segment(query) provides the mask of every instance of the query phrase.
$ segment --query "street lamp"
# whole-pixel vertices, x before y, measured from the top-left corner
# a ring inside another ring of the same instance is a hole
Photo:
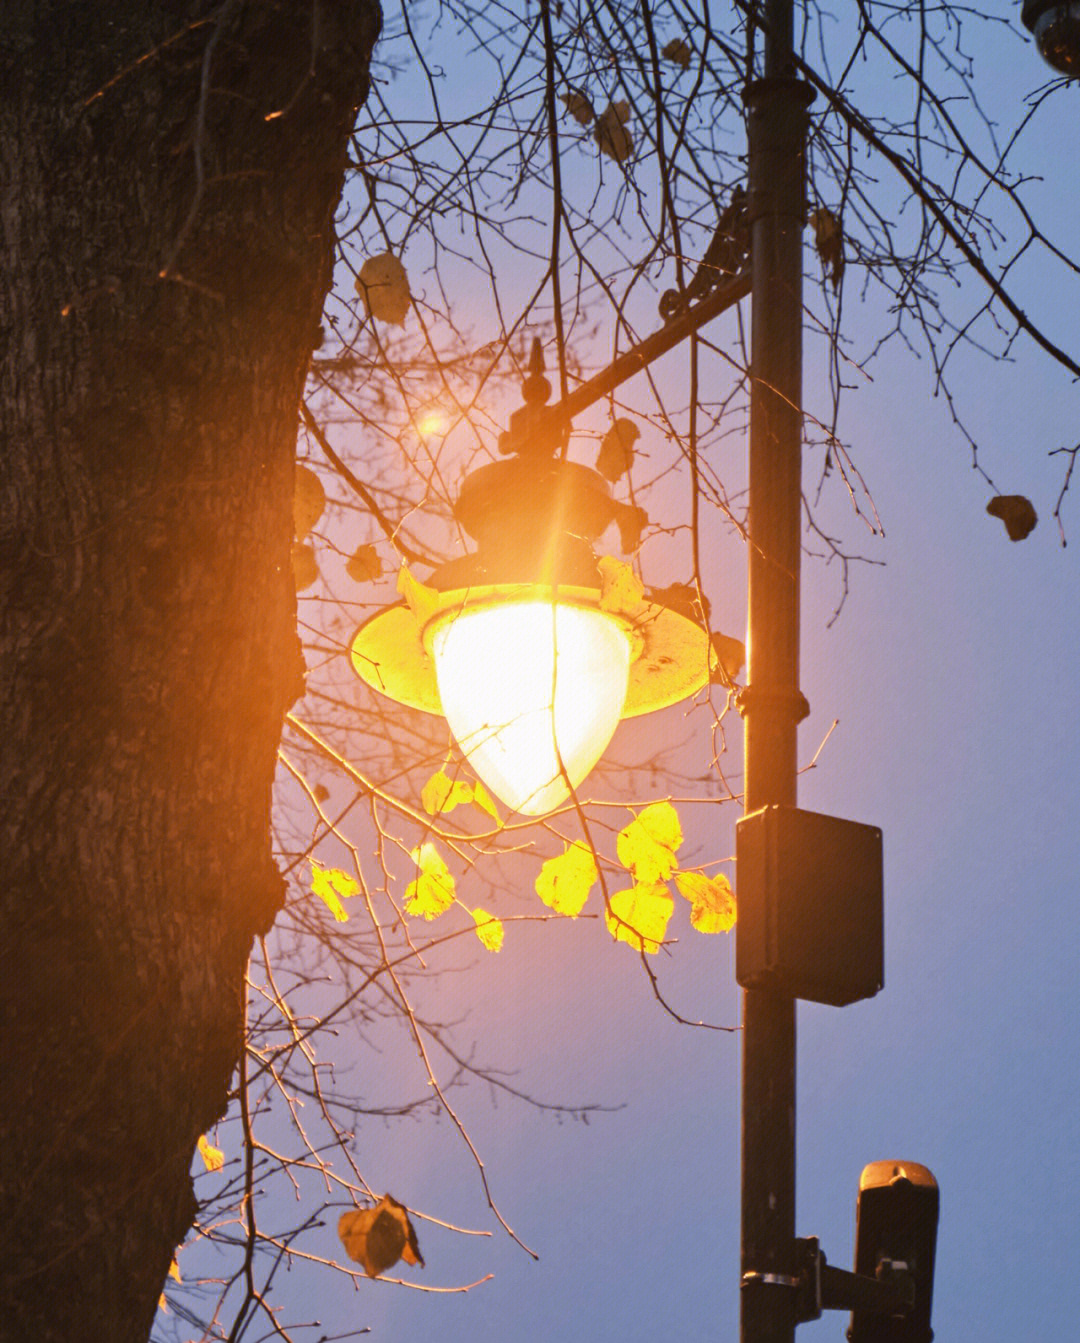
[[[1071,77],[1080,76],[1080,0],[1023,0],[1021,20],[1033,35],[1041,55],[1054,70]]]
[[[722,661],[700,611],[620,583],[615,561],[597,560],[592,545],[613,520],[625,528],[624,551],[639,521],[613,501],[603,478],[561,455],[571,417],[749,292],[752,296],[748,516],[748,683],[736,700],[745,725],[744,818],[738,823],[736,973],[743,997],[741,1343],[792,1343],[796,1326],[830,1309],[852,1310],[851,1338],[864,1343],[928,1343],[938,1196],[933,1176],[915,1163],[873,1162],[860,1185],[856,1272],[830,1267],[814,1239],[795,1236],[795,1011],[797,999],[841,1005],[874,995],[883,985],[881,831],[797,808],[797,727],[809,708],[799,688],[802,395],[802,281],[810,86],[796,75],[793,0],[765,0],[757,12],[764,38],[763,77],[747,86],[749,191],[739,200],[752,264],[701,278],[706,296],[686,308],[678,293],[661,309],[667,325],[552,408],[536,349],[522,407],[500,445],[510,457],[467,476],[453,513],[479,549],[438,569],[424,586],[405,576],[403,602],[363,624],[351,643],[352,664],[363,680],[397,700],[445,716],[480,777],[518,811],[537,815],[565,798],[599,758],[619,718],[665,706],[702,689]],[[1052,10],[1059,26],[1077,6],[1027,1],[1023,19],[1036,23]],[[717,678],[732,684],[731,659]]]
[[[506,459],[483,466],[466,477],[453,510],[455,519],[477,542],[477,550],[441,566],[422,584],[406,572],[400,584],[404,600],[364,622],[351,641],[352,667],[367,684],[400,703],[442,716],[479,778],[514,812],[540,816],[562,803],[581,784],[605,750],[620,719],[658,710],[700,692],[720,665],[698,602],[647,593],[626,564],[595,554],[594,543],[613,522],[621,527],[625,549],[633,549],[645,514],[613,499],[601,474],[555,454],[569,427],[561,408],[545,406],[550,392],[536,341],[522,407],[501,443]]]

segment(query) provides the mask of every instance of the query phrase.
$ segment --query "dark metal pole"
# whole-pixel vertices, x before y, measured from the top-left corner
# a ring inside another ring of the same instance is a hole
[[[749,115],[749,212],[752,250],[751,379],[749,466],[749,528],[748,685],[739,703],[745,722],[745,812],[796,801],[796,729],[807,708],[799,689],[799,596],[801,493],[802,232],[805,209],[805,150],[809,88],[792,77],[793,0],[766,0],[761,17],[765,45],[764,78],[750,85],[745,93]],[[795,1001],[774,993],[746,989],[743,1004],[741,1343],[792,1343],[796,1321],[795,1262]]]

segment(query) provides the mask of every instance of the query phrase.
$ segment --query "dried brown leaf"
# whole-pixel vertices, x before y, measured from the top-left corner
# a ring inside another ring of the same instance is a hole
[[[372,317],[396,325],[403,325],[411,303],[411,295],[406,270],[399,258],[388,252],[368,258],[362,265],[355,287]]]
[[[308,467],[298,463],[295,468],[294,485],[294,532],[297,540],[302,540],[308,535],[319,520],[325,508],[326,497],[323,485],[318,475]]]
[[[633,152],[633,139],[625,124],[630,119],[630,108],[628,102],[620,101],[609,105],[597,121],[594,130],[594,138],[601,153],[621,164],[625,162]]]
[[[581,90],[571,89],[559,96],[569,112],[580,125],[590,125],[595,118],[595,112],[589,99]]]
[[[832,281],[834,289],[838,288],[843,274],[844,266],[842,225],[838,217],[825,207],[820,207],[811,213],[809,220],[814,229],[815,237],[815,245],[824,267]]]
[[[350,1258],[363,1265],[369,1277],[376,1277],[402,1259],[412,1265],[425,1266],[419,1250],[416,1234],[405,1206],[388,1194],[384,1194],[373,1208],[347,1211],[338,1220],[338,1236]]]
[[[684,70],[688,68],[691,62],[692,50],[688,44],[682,38],[676,38],[668,42],[663,48],[661,54],[664,58],[678,65]]]
[[[346,571],[350,578],[357,582],[373,581],[381,576],[383,572],[383,566],[376,548],[373,544],[364,544],[357,548],[347,562]]]
[[[640,429],[631,419],[620,417],[615,420],[602,441],[596,463],[596,470],[610,482],[614,483],[632,468],[634,457],[634,444],[640,436]]]
[[[318,581],[319,573],[314,550],[310,544],[298,542],[293,542],[291,557],[295,585],[295,589],[298,593],[312,586]]]
[[[1037,514],[1030,500],[1021,495],[999,495],[992,499],[986,509],[987,513],[1000,519],[1005,525],[1009,538],[1015,542],[1026,538],[1037,524]]]

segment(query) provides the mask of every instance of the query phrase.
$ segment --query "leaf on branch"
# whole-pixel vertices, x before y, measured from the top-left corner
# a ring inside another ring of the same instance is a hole
[[[642,507],[615,502],[614,519],[620,535],[620,544],[623,552],[628,554],[636,552],[640,545],[643,532],[650,520],[647,513]]]
[[[649,885],[666,880],[672,873],[676,864],[676,853],[683,839],[678,813],[669,801],[662,801],[648,805],[618,834],[617,851],[620,862],[630,870],[637,885]]]
[[[601,579],[600,609],[615,614],[635,615],[644,600],[644,586],[629,564],[610,556],[603,556],[596,562]]]
[[[670,607],[681,614],[702,625],[707,624],[711,609],[708,599],[699,589],[696,583],[675,582],[662,588],[651,589],[649,595],[651,601]]]
[[[573,841],[563,853],[545,861],[535,882],[535,890],[542,902],[558,914],[574,918],[580,913],[599,874],[592,849],[583,841]]]
[[[422,583],[413,576],[404,562],[399,571],[396,587],[398,592],[406,601],[421,627],[425,625],[435,613],[439,602],[439,594],[437,590]]]
[[[602,441],[596,462],[596,470],[612,484],[632,468],[634,457],[634,444],[640,436],[640,430],[632,420],[624,417],[616,418]]]
[[[649,884],[636,884],[632,888],[614,893],[611,897],[609,909],[605,911],[605,922],[609,932],[616,941],[626,942],[636,950],[655,955],[663,941],[675,904],[663,882]]]
[[[405,912],[411,916],[432,920],[442,914],[455,902],[455,881],[445,862],[432,843],[425,842],[411,852],[411,857],[418,870],[417,877],[407,886],[405,898]]]
[[[579,90],[571,89],[559,96],[567,110],[580,125],[589,125],[595,118],[595,113],[589,98]]]
[[[312,586],[318,581],[319,572],[314,550],[310,544],[295,541],[292,546],[291,559],[296,593],[303,591]]]
[[[710,877],[698,872],[676,871],[673,877],[678,890],[692,905],[691,924],[699,932],[709,934],[729,931],[736,923],[736,902],[729,880],[723,873]]]
[[[503,947],[505,930],[501,920],[482,908],[478,907],[471,911],[476,927],[477,936],[483,945],[490,951],[497,952]]]
[[[384,1194],[373,1208],[345,1211],[338,1220],[338,1235],[349,1257],[362,1265],[369,1277],[376,1277],[402,1259],[410,1265],[425,1266],[407,1208],[388,1194]]]
[[[336,921],[343,922],[348,921],[348,915],[341,902],[341,898],[349,898],[360,893],[360,886],[356,879],[339,869],[333,868],[327,869],[313,859],[309,859],[312,877],[311,884],[312,892],[324,902]]]
[[[424,809],[429,815],[436,816],[442,813],[452,811],[456,806],[474,802],[474,788],[467,781],[451,778],[440,768],[425,784],[421,793],[421,802]]]
[[[1009,538],[1015,542],[1026,538],[1037,524],[1037,514],[1030,500],[1021,495],[998,495],[987,504],[987,513],[1002,520],[1006,528]]]
[[[347,562],[346,569],[348,576],[358,583],[375,580],[383,574],[383,566],[376,547],[372,544],[359,545]]]
[[[198,1140],[197,1149],[202,1159],[206,1171],[213,1173],[221,1170],[224,1165],[224,1153],[210,1143],[206,1135],[201,1135]]]
[[[668,42],[662,50],[661,55],[666,59],[678,65],[685,71],[691,63],[692,51],[689,45],[682,38],[676,38]]]
[[[308,535],[319,520],[325,508],[326,500],[325,490],[317,473],[305,465],[297,464],[295,468],[294,485],[294,529],[296,540],[302,540]]]
[[[392,324],[403,325],[412,300],[406,271],[400,259],[389,252],[368,258],[362,265],[355,287],[371,316]]]
[[[496,823],[500,823],[501,819],[497,805],[482,782],[478,780],[473,784],[472,790],[473,794],[472,799],[473,803],[489,814],[494,819]]]
[[[843,238],[842,226],[838,217],[825,207],[820,207],[811,213],[809,220],[814,229],[816,249],[836,291],[839,286],[844,271]]]
[[[625,162],[633,152],[633,139],[625,124],[631,116],[629,104],[625,100],[610,104],[596,122],[593,134],[600,152],[619,163]]]
[[[710,638],[714,662],[710,676],[712,682],[731,686],[745,663],[745,645],[733,637],[717,632],[712,632]]]

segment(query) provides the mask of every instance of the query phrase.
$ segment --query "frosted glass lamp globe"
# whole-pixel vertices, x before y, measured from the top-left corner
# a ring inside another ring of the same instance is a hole
[[[426,635],[435,667],[439,698],[452,733],[479,777],[510,809],[537,816],[561,804],[570,795],[565,774],[576,789],[608,746],[624,707],[633,652],[631,632],[617,617],[598,609],[539,599],[466,607],[437,620]]]

